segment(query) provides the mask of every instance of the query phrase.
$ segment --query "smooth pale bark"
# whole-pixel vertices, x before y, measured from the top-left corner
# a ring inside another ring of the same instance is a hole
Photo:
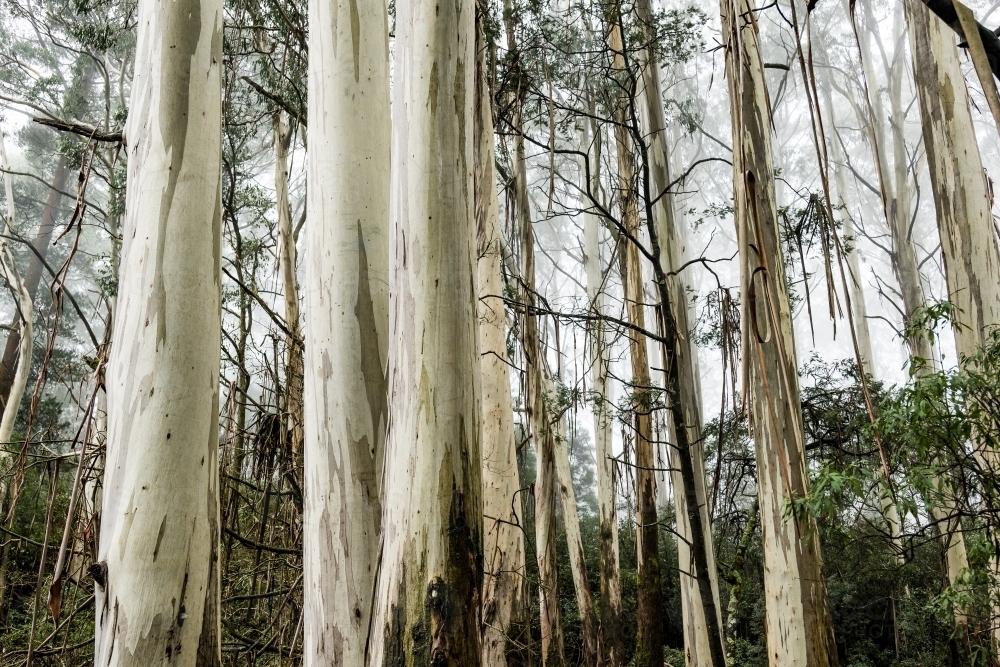
[[[923,134],[950,299],[955,306],[955,339],[959,355],[973,355],[986,344],[990,330],[1000,323],[1000,255],[990,208],[988,188],[979,151],[957,48],[952,35],[943,31],[941,21],[931,20],[927,10],[922,4],[908,0],[907,5],[916,84],[921,113]]]
[[[901,87],[905,63],[904,58],[896,58],[889,69],[889,95],[894,123],[893,161],[890,167],[884,130],[887,121],[880,95],[874,93],[871,88],[875,82],[870,43],[872,31],[862,30],[859,36],[861,61],[869,87],[867,103],[870,116],[867,121],[880,187],[881,199],[892,242],[890,261],[901,291],[904,326],[908,326],[919,309],[926,304],[915,248],[909,234],[910,210],[908,173],[909,167],[902,129],[903,108]],[[938,525],[945,549],[946,568],[950,582],[954,583],[969,564],[965,544],[953,502],[945,498],[927,500],[931,513]],[[909,335],[906,340],[911,358],[923,362],[914,368],[920,372],[933,366],[935,356],[933,342],[928,335]],[[899,44],[905,27],[902,23],[902,6],[900,2],[894,20],[893,33],[895,43]],[[869,0],[862,0],[869,26],[875,24]],[[956,623],[963,626],[967,621],[965,609],[955,608]],[[885,515],[892,530],[900,525],[897,512],[896,521],[891,514]],[[939,486],[946,482],[938,479]]]
[[[596,319],[590,328],[589,349],[592,381],[596,470],[598,490],[600,573],[600,618],[604,660],[606,667],[622,667],[624,663],[624,646],[620,573],[619,540],[615,487],[615,469],[612,460],[610,406],[614,405],[608,378],[610,360],[604,323]],[[600,218],[588,209],[584,214],[585,268],[587,292],[593,314],[599,316],[605,314],[607,309],[603,280],[599,235]],[[600,132],[594,134],[594,150],[592,154],[590,192],[597,197],[600,184]]]
[[[637,643],[634,661],[637,667],[659,667],[663,652],[663,613],[657,508],[656,467],[656,448],[653,440],[651,386],[646,338],[630,330],[627,334],[632,376],[632,400],[634,415],[633,437],[635,460],[637,583]],[[633,238],[639,238],[640,224],[638,193],[635,188],[635,164],[625,108],[616,112],[615,136],[618,167],[617,196],[624,230]],[[641,258],[635,243],[622,238],[621,266],[627,322],[640,329],[645,329],[645,304]],[[612,2],[608,15],[611,25],[608,38],[614,70],[624,71],[626,67],[620,5]],[[630,100],[621,100],[627,106]]]
[[[47,198],[46,198],[36,235],[32,245],[42,258],[46,257],[51,243],[51,239],[65,188],[67,184],[69,172],[65,165],[65,156],[60,156],[55,169]],[[15,315],[0,364],[0,405],[5,406],[14,382],[22,346],[21,328],[13,328],[21,323],[20,315]],[[24,284],[30,297],[34,300],[43,270],[42,260],[33,253],[29,252],[28,263],[24,278]]]
[[[108,430],[99,561],[92,569],[96,585],[96,664],[104,666],[220,665],[218,558],[219,525],[218,450],[218,382],[220,358],[221,138],[222,2],[181,0],[170,3],[139,0],[136,59],[126,135],[129,153],[125,227],[117,312],[107,373]]]
[[[836,197],[834,203],[841,217],[845,239],[849,246],[846,253],[848,268],[850,275],[849,285],[854,318],[854,325],[863,368],[866,373],[874,374],[875,372],[865,296],[863,287],[857,236],[853,217],[850,212],[846,170],[846,162],[842,146],[837,135],[838,121],[836,111],[832,101],[831,84],[820,85],[823,108],[824,124],[828,127],[827,136],[831,149]],[[833,75],[826,70],[828,77]]]
[[[638,596],[636,665],[643,667],[658,665],[663,651],[661,574],[659,561],[656,477],[654,470],[657,466],[653,438],[651,412],[652,408],[647,345],[645,338],[630,330],[627,335],[632,374],[632,399],[634,414],[635,483],[636,487],[636,530],[638,569]],[[635,244],[623,239],[623,280],[628,323],[645,330],[645,321],[642,268],[638,249]],[[619,159],[619,192],[624,229],[634,237],[638,236],[640,223],[633,183],[633,168],[627,131],[620,124],[616,130]]]
[[[902,82],[905,72],[904,58],[895,58],[888,67],[888,85],[891,125],[888,121],[881,96],[876,90],[877,82],[870,43],[871,37],[876,30],[860,28],[861,63],[868,83],[868,106],[871,116],[867,121],[880,188],[883,207],[892,242],[890,260],[901,293],[905,327],[909,326],[915,313],[926,304],[916,251],[910,233],[911,197],[909,164],[903,132]],[[911,356],[930,364],[934,363],[934,351],[928,336],[915,335],[906,337]],[[903,29],[901,9],[894,16],[893,35],[897,44],[901,40]],[[865,13],[869,27],[876,25],[872,14],[870,0],[862,0],[861,5]],[[884,129],[888,124],[892,132],[891,161],[889,154],[889,144]],[[883,63],[889,62],[883,53]]]
[[[8,443],[12,435],[18,409],[26,387],[33,345],[33,322],[34,318],[32,296],[29,291],[29,287],[18,272],[8,245],[6,239],[0,239],[0,272],[17,297],[17,312],[15,316],[20,325],[19,329],[13,330],[9,340],[13,338],[16,331],[18,338],[16,369],[8,389],[9,391],[0,420],[0,443]],[[3,170],[6,210],[3,227],[3,235],[11,234],[15,216],[15,205],[11,167],[8,159],[3,135],[0,132],[0,166]],[[3,477],[0,481],[0,506],[6,499],[8,489],[6,483],[6,464],[11,455],[5,452],[0,455],[0,473]]]
[[[18,299],[15,322],[20,324],[19,328],[11,328],[8,344],[17,336],[16,356],[14,360],[16,371],[11,377],[0,423],[0,443],[9,443],[16,420],[18,409],[27,384],[33,345],[33,303],[27,287],[20,278],[5,238],[0,240],[0,272]],[[6,211],[3,225],[4,235],[9,234],[15,217],[15,206],[11,169],[2,132],[0,132],[0,166],[3,170]],[[6,506],[9,489],[10,469],[14,459],[9,446],[0,446],[0,514],[13,510]],[[6,604],[7,572],[10,544],[5,542],[0,548],[0,616],[4,613]]]
[[[523,287],[521,297],[526,309],[522,325],[522,345],[524,353],[527,419],[529,432],[536,454],[536,476],[534,492],[535,547],[538,570],[541,637],[541,657],[543,667],[560,666],[565,663],[564,645],[558,596],[558,565],[556,555],[556,485],[553,435],[546,405],[537,317],[534,312],[536,305],[535,254],[530,200],[528,193],[522,110],[524,91],[516,90],[511,101],[514,150],[513,181],[514,213],[520,240],[521,259],[520,268]],[[519,65],[516,17],[510,0],[504,0],[504,16],[508,51],[514,55],[514,63]]]
[[[830,617],[816,522],[807,516],[785,517],[785,507],[794,498],[804,498],[808,490],[797,368],[775,200],[768,95],[753,16],[754,5],[746,0],[722,0],[721,11],[733,125],[736,218],[740,252],[744,374],[757,461],[757,477],[764,566],[765,620],[768,659],[770,666],[823,667],[838,664]]]
[[[279,251],[278,260],[283,286],[285,324],[291,334],[286,336],[285,383],[285,411],[287,415],[287,429],[290,439],[289,445],[294,460],[299,460],[303,438],[303,353],[299,309],[299,293],[296,275],[296,252],[288,190],[288,154],[292,137],[292,133],[284,112],[279,112],[276,119],[274,140],[276,205],[278,221]]]
[[[913,0],[906,3],[910,43],[925,146],[950,301],[955,305],[954,330],[957,351],[960,357],[971,357],[986,344],[990,330],[1000,323],[1000,257],[990,203],[990,197],[977,142],[964,78],[954,37],[944,31],[940,21],[932,18],[924,5]],[[967,565],[958,519],[937,509],[933,515],[943,528],[948,552],[960,552],[947,559],[949,580],[954,586]],[[994,616],[1000,615],[998,591],[994,590]],[[981,452],[995,464],[996,452]],[[1000,627],[994,626],[994,639],[1000,641]],[[963,610],[956,610],[957,620],[965,621]],[[996,557],[993,566],[997,570]]]
[[[659,73],[659,63],[654,51],[646,50],[642,71],[644,114],[652,195],[659,198],[653,209],[658,232],[660,266],[666,276],[673,322],[678,334],[674,351],[680,376],[677,391],[684,420],[695,479],[684,480],[679,465],[670,465],[679,540],[677,541],[686,664],[690,667],[712,664],[712,644],[698,581],[698,576],[707,576],[710,581],[719,647],[723,644],[723,627],[717,571],[708,502],[702,434],[701,392],[698,381],[697,350],[691,340],[690,307],[686,282],[678,272],[684,261],[684,233],[677,220],[672,193],[666,192],[671,183],[669,156]],[[685,488],[689,484],[694,486],[702,525],[706,528],[705,555],[708,564],[707,573],[700,573],[695,565],[691,547],[691,525]],[[654,16],[648,0],[638,0],[637,10],[640,21],[651,22]],[[677,428],[673,420],[668,418],[670,430]]]
[[[518,641],[523,639],[527,600],[526,560],[521,505],[518,501],[519,481],[510,378],[502,270],[503,254],[494,163],[495,159],[491,96],[487,79],[482,24],[478,23],[477,95],[475,138],[475,211],[477,227],[478,277],[478,333],[481,380],[481,440],[484,530],[484,552],[482,667],[507,667],[508,638]]]
[[[570,465],[565,425],[562,418],[557,418],[550,426],[554,448],[554,466],[568,548],[571,574],[573,580],[576,600],[582,628],[583,650],[582,664],[586,667],[601,665],[603,660],[598,620],[589,587],[584,550]],[[555,383],[547,364],[545,364],[544,373],[545,388],[547,396],[554,396],[556,391]]]
[[[304,663],[308,666],[342,665],[352,667],[364,666],[373,606],[382,513],[381,492],[384,444],[388,420],[386,366],[388,355],[389,303],[389,268],[390,136],[388,28],[385,4],[376,0],[311,0],[310,9],[309,105],[305,303],[306,307],[304,486]]]
[[[432,0],[414,0],[397,5],[394,77],[393,165],[389,377],[390,426],[388,433],[384,482],[383,545],[369,649],[369,667],[425,666],[468,667],[481,661],[482,506],[478,359],[477,355],[473,189],[475,4],[470,0],[439,4]]]

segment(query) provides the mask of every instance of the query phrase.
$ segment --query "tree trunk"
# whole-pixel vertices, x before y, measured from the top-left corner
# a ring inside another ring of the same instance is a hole
[[[652,429],[652,396],[646,338],[633,330],[627,333],[632,374],[632,398],[634,417],[634,448],[635,454],[637,582],[637,644],[634,662],[637,667],[660,667],[663,653],[663,609],[659,555],[659,531],[656,502],[656,452]],[[626,109],[617,109],[616,114],[615,134],[618,165],[618,198],[624,231],[634,239],[638,239],[640,227],[639,205],[635,182],[635,168]],[[638,247],[622,235],[622,278],[627,321],[639,329],[645,329],[645,304],[641,261]],[[620,4],[612,2],[608,12],[608,42],[615,71],[626,71]],[[631,100],[623,99],[626,106]]]
[[[931,18],[926,6],[913,0],[907,0],[906,7],[916,88],[921,112],[923,135],[950,300],[955,306],[954,331],[957,351],[960,357],[972,356],[986,344],[990,329],[1000,324],[1000,258],[988,191],[957,48],[952,35],[945,35],[940,22]],[[948,558],[949,581],[954,585],[967,561],[959,526],[947,523],[946,540],[948,553],[961,549],[960,557]],[[994,616],[1000,615],[998,591],[993,590]],[[1000,640],[1000,631],[994,618],[994,640]],[[996,460],[996,452],[983,450],[984,455]],[[939,511],[934,514],[937,521],[943,518]]]
[[[219,517],[218,480],[218,384],[220,356],[221,131],[222,4],[218,1],[160,3],[140,0],[135,71],[126,137],[130,151],[125,234],[117,315],[107,373],[108,433],[99,561],[92,569],[96,583],[96,664],[118,666],[178,665],[199,667],[220,664],[218,563]]]
[[[652,406],[646,338],[631,330],[628,335],[632,375],[632,393],[633,397],[636,501],[636,516],[638,571],[637,645],[635,663],[639,667],[659,667],[663,651],[661,575],[658,550],[659,530],[657,517],[655,468],[657,464],[651,418]],[[624,229],[634,237],[638,237],[640,222],[633,175],[628,131],[621,122],[616,128],[619,160],[619,183]],[[645,329],[643,281],[639,252],[635,244],[623,238],[623,279],[628,322],[639,329]]]
[[[832,101],[831,84],[819,85],[822,96],[823,112],[828,130],[827,135],[831,148],[836,196],[834,203],[842,217],[845,241],[850,244],[847,250],[847,262],[850,275],[851,305],[853,309],[854,323],[863,369],[866,373],[874,375],[875,371],[868,318],[860,265],[860,258],[853,216],[848,208],[849,202],[844,152],[838,137],[838,124],[836,111]],[[826,70],[828,78],[833,75]]]
[[[612,459],[610,406],[614,405],[608,378],[610,363],[604,323],[597,319],[590,329],[590,362],[592,366],[592,381],[596,475],[598,488],[600,575],[600,617],[603,646],[603,659],[606,667],[621,667],[625,664],[619,553],[618,520],[615,489],[615,471]],[[602,316],[606,311],[599,234],[600,218],[595,214],[587,210],[584,214],[585,265],[588,296],[594,316]],[[594,150],[590,156],[591,180],[589,186],[590,193],[596,197],[600,187],[601,144],[599,132],[594,132]],[[587,190],[588,184],[582,186]]]
[[[518,500],[519,482],[507,345],[502,267],[503,254],[495,173],[494,140],[491,97],[486,69],[484,33],[480,16],[477,22],[477,99],[475,125],[475,211],[477,227],[478,273],[478,333],[481,374],[481,441],[484,520],[484,557],[482,667],[507,667],[507,652],[524,640],[527,597],[525,550],[521,504]]]
[[[300,461],[303,438],[303,353],[299,309],[299,294],[296,273],[296,248],[292,225],[288,186],[288,153],[292,137],[292,132],[284,112],[278,112],[275,124],[275,181],[279,244],[279,263],[283,286],[284,306],[284,317],[289,333],[286,337],[285,384],[285,411],[287,415],[287,430],[290,436],[289,443],[293,461]]]
[[[393,224],[390,303],[389,400],[392,420],[387,441],[383,524],[384,536],[369,657],[370,667],[424,666],[467,667],[481,661],[481,584],[483,561],[479,393],[474,260],[473,155],[475,91],[474,2],[437,3],[433,0],[414,0],[397,5],[394,75],[396,115],[393,126]]]
[[[673,353],[677,358],[680,382],[676,388],[683,411],[695,479],[681,479],[681,466],[670,466],[679,538],[677,542],[680,576],[686,663],[689,667],[712,664],[712,646],[697,577],[706,576],[710,581],[717,630],[723,630],[717,568],[713,546],[704,463],[701,399],[697,368],[697,350],[691,341],[690,313],[687,285],[681,274],[676,273],[684,262],[684,232],[678,224],[672,194],[666,191],[671,184],[669,157],[659,74],[660,68],[655,52],[647,49],[642,71],[643,94],[652,194],[660,199],[653,208],[660,249],[659,261],[671,296],[670,304],[672,319],[678,333]],[[691,528],[684,489],[686,484],[694,485],[702,525],[707,528],[705,546],[708,572],[698,573],[691,551]],[[637,4],[638,19],[648,24],[654,19],[649,0],[640,0]],[[720,633],[718,640],[720,647],[724,639]],[[677,427],[669,420],[671,431]]]
[[[553,435],[552,439],[554,447],[554,465],[568,547],[570,565],[580,620],[584,654],[582,664],[586,667],[596,667],[603,663],[603,651],[601,647],[600,630],[589,587],[583,543],[580,528],[577,506],[570,465],[568,448],[563,417],[559,416],[549,426]],[[554,396],[556,388],[548,365],[545,363],[545,387],[547,396]]]
[[[308,334],[305,347],[304,534],[304,662],[307,667],[333,664],[364,667],[367,643],[381,637],[380,630],[370,637],[382,518],[383,455],[388,419],[386,368],[389,338],[389,292],[390,132],[388,28],[385,4],[377,1],[312,0],[310,7],[309,107],[305,302]]]
[[[869,104],[873,117],[868,119],[873,151],[880,182],[883,208],[892,241],[891,264],[900,287],[904,326],[910,326],[914,315],[926,304],[915,249],[909,233],[910,212],[908,172],[909,168],[902,131],[903,107],[901,93],[901,82],[904,72],[904,59],[898,56],[889,68],[889,89],[894,131],[893,169],[891,174],[885,151],[886,142],[883,130],[886,120],[880,96],[869,93]],[[953,500],[943,497],[926,499],[932,516],[938,524],[945,552],[946,571],[952,584],[968,566],[967,551]],[[928,335],[908,335],[907,341],[910,357],[920,362],[913,368],[918,372],[931,368],[934,362],[934,347]],[[862,62],[869,82],[874,82],[869,40],[874,31],[865,31],[860,41]],[[955,622],[960,626],[967,624],[967,613],[962,607],[955,607]],[[894,37],[902,37],[902,16],[896,13],[893,33]],[[875,25],[869,0],[863,5],[869,25]],[[893,529],[899,523],[887,515]],[[938,485],[945,485],[948,480],[940,479]],[[897,195],[900,189],[905,191],[901,196]],[[893,39],[899,45],[902,39]],[[883,62],[889,61],[883,54]]]
[[[38,229],[32,245],[42,258],[46,257],[50,245],[53,232],[68,179],[68,171],[65,165],[65,156],[59,157],[43,209]],[[0,366],[0,408],[6,406],[18,365],[18,358],[21,340],[19,326],[20,316],[15,314],[7,340]],[[27,269],[24,278],[24,285],[30,298],[34,300],[43,270],[42,260],[33,253],[29,252]]]
[[[522,327],[522,344],[525,360],[527,422],[536,453],[536,478],[534,491],[535,547],[538,570],[542,661],[542,667],[559,667],[565,663],[564,645],[558,596],[558,565],[556,553],[556,485],[553,435],[546,405],[537,317],[534,312],[536,301],[534,238],[528,192],[522,109],[524,90],[518,89],[512,102],[512,123],[514,130],[514,211],[520,237],[522,294],[521,298],[526,310]],[[515,35],[518,27],[510,0],[505,0],[504,11],[508,50],[519,64],[518,48]]]
[[[838,664],[829,610],[816,523],[808,516],[785,517],[786,504],[809,493],[795,350],[778,228],[770,138],[769,102],[753,15],[754,8],[749,0],[723,0],[721,7],[733,125],[735,198],[740,257],[745,389],[749,396],[751,425],[756,452],[760,520],[764,556],[765,628],[770,666],[825,667]]]

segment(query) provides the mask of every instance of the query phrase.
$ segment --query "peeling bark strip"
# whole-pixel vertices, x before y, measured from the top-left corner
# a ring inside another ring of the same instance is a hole
[[[502,271],[503,255],[494,164],[494,137],[489,82],[486,75],[486,46],[481,15],[477,19],[477,58],[475,136],[475,211],[477,227],[478,277],[478,334],[481,377],[481,440],[484,531],[484,556],[482,662],[483,667],[506,667],[508,650],[517,648],[516,642],[526,643],[520,634],[525,626],[527,602],[524,533],[519,525],[523,514],[517,501],[519,482],[507,353]]]
[[[726,70],[733,116],[735,201],[740,253],[745,386],[748,392],[756,454],[762,544],[764,553],[765,626],[769,664],[773,667],[825,667],[838,664],[829,611],[816,524],[810,519],[783,516],[787,503],[808,493],[797,370],[789,306],[778,232],[770,138],[770,112],[752,5],[748,0],[723,0],[721,4],[723,35],[726,45]]]
[[[119,303],[107,375],[109,425],[98,570],[103,576],[96,586],[96,666],[212,666],[220,664],[217,558],[219,516],[217,455],[220,328],[221,114],[222,4],[220,0],[140,0],[135,70],[127,131],[130,152]]]
[[[468,667],[481,661],[482,514],[476,321],[473,191],[474,25],[475,6],[472,0],[412,0],[397,4],[394,74],[396,119],[393,125],[393,171],[389,375],[390,420],[385,458],[383,540],[368,664],[372,667],[404,667],[415,666]]]
[[[992,218],[988,191],[958,52],[952,36],[945,37],[940,22],[931,19],[927,9],[915,0],[907,0],[906,7],[915,81],[920,107],[923,133],[950,300],[956,307],[954,329],[957,350],[960,356],[971,356],[984,346],[991,328],[1000,323],[1000,256]],[[950,584],[955,585],[968,564],[957,518],[938,508],[932,508],[936,520],[942,520],[944,539],[949,556],[947,560]],[[994,617],[1000,616],[998,591],[993,590]],[[966,622],[964,609],[956,608],[956,621]],[[1000,628],[994,624],[994,640],[1000,642]],[[996,452],[986,450],[985,455],[995,458]]]
[[[385,436],[388,419],[386,376],[389,319],[388,260],[390,136],[388,36],[385,2],[366,0],[311,0],[308,115],[312,122],[308,133],[306,263],[306,325],[304,481],[304,665],[362,667],[372,614],[382,509],[380,487]]]

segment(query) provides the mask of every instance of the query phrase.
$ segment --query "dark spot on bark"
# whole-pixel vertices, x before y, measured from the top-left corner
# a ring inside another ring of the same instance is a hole
[[[100,586],[102,588],[106,587],[108,568],[106,561],[101,561],[93,564],[89,568],[89,573],[96,585]]]
[[[164,514],[158,533],[156,544],[154,548],[153,557],[153,562],[157,561],[158,554],[161,544],[163,538],[165,533],[167,516]]]

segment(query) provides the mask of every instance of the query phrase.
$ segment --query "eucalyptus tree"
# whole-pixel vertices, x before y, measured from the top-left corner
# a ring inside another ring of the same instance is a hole
[[[503,7],[507,49],[510,66],[509,117],[513,146],[511,183],[513,216],[516,222],[520,251],[521,300],[525,310],[521,326],[521,344],[524,356],[525,396],[528,431],[534,447],[536,462],[536,477],[534,486],[535,556],[538,570],[542,665],[562,665],[565,661],[565,653],[561,611],[558,598],[559,574],[556,547],[556,483],[554,424],[548,410],[537,309],[539,297],[536,281],[535,238],[529,194],[525,142],[525,101],[531,85],[519,38],[523,29],[521,15],[524,9],[510,0],[505,0]]]
[[[509,367],[503,269],[504,251],[497,194],[491,81],[489,75],[489,49],[484,29],[488,8],[484,2],[477,3],[477,39],[475,137],[475,209],[477,236],[478,347],[481,377],[481,444],[484,529],[484,576],[482,598],[482,666],[508,665],[507,653],[526,637],[528,604],[525,538],[520,525],[518,464]]]
[[[380,542],[382,466],[385,435],[389,420],[385,368],[389,346],[389,198],[390,142],[388,25],[385,4],[378,1],[313,0],[310,4],[309,104],[307,218],[305,425],[304,642],[306,665],[365,665]]]
[[[431,0],[417,0],[397,5],[393,71],[394,81],[392,233],[390,244],[389,422],[384,475],[383,541],[368,656],[370,667],[413,665],[469,666],[481,661],[482,512],[479,389],[476,330],[473,156],[475,89],[475,6],[471,0],[439,4]]]
[[[745,0],[722,0],[721,9],[734,144],[733,167],[735,208],[740,260],[744,378],[756,455],[762,548],[764,556],[765,627],[768,663],[773,667],[788,665],[823,667],[837,664],[837,650],[833,635],[816,522],[811,516],[795,513],[786,517],[786,506],[810,491],[804,452],[803,424],[794,342],[776,210],[770,128],[770,110],[752,2]]]
[[[702,401],[697,363],[697,348],[693,343],[688,285],[682,272],[685,252],[685,236],[675,209],[660,76],[660,46],[655,39],[655,17],[649,0],[639,0],[636,5],[637,19],[648,35],[641,57],[643,117],[645,121],[646,161],[650,195],[657,199],[652,206],[657,231],[660,268],[666,278],[671,300],[660,306],[672,309],[667,319],[677,330],[674,349],[663,351],[668,357],[675,358],[678,372],[674,389],[684,412],[683,423],[670,422],[672,428],[685,428],[690,460],[693,477],[686,480],[682,475],[683,466],[671,467],[678,529],[678,552],[686,659],[689,666],[712,665],[714,651],[722,646],[722,609],[719,597],[718,574],[713,543],[705,469],[702,430]],[[692,539],[691,512],[697,512],[704,536],[704,572],[699,572],[691,547]],[[708,578],[711,592],[711,605],[706,605],[699,590],[699,577]],[[688,508],[688,486],[693,488],[697,508]],[[706,622],[706,613],[715,613],[714,623]],[[668,377],[664,386],[672,385],[676,379]],[[709,636],[713,629],[718,637]]]
[[[117,314],[108,369],[108,434],[99,561],[92,569],[96,586],[96,663],[104,665],[216,665],[220,663],[219,590],[218,390],[220,333],[222,3],[183,0],[165,5],[143,0],[139,4],[136,58],[126,139],[130,150],[126,218]]]
[[[992,212],[991,187],[983,168],[963,73],[954,36],[945,32],[943,22],[936,20],[920,2],[907,0],[905,4],[914,75],[922,121],[922,127],[949,298],[954,307],[953,326],[957,351],[961,358],[972,359],[987,346],[991,333],[1000,323],[1000,254]],[[962,538],[957,518],[948,516],[947,529],[950,552]],[[1000,593],[994,584],[993,624],[995,640],[1000,640]],[[959,568],[966,564],[949,557],[949,580],[955,586],[965,574]],[[997,453],[986,447],[981,453],[991,466],[997,466]],[[1000,572],[1000,557],[994,555],[993,576]]]

